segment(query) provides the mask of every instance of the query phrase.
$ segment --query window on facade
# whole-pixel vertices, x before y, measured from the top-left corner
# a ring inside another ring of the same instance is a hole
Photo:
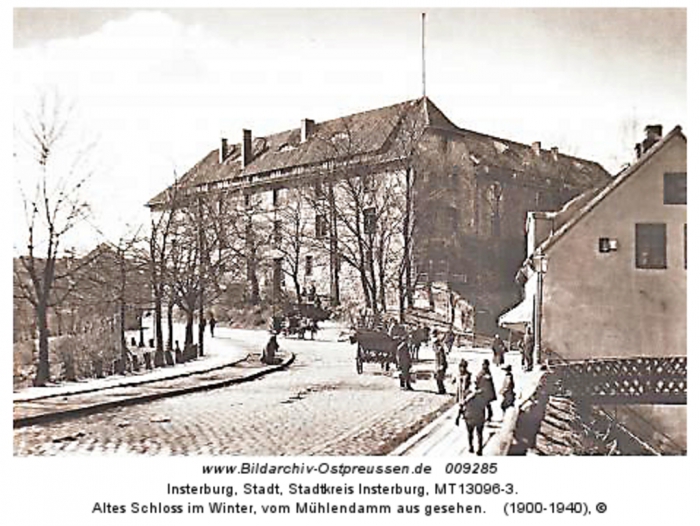
[[[273,224],[273,240],[276,245],[277,245],[281,244],[282,238],[282,221],[280,220],[275,220]]]
[[[372,234],[376,232],[377,223],[376,208],[374,207],[369,207],[364,210],[363,214],[364,222],[364,230],[365,234]]]
[[[662,223],[646,223],[635,225],[635,246],[636,268],[647,269],[662,269],[666,268],[666,225]]]
[[[313,256],[311,255],[307,255],[305,259],[305,274],[306,276],[310,276],[312,275],[313,267]]]
[[[447,228],[451,229],[453,232],[457,230],[459,225],[459,216],[458,211],[455,207],[450,207],[446,209],[447,217]]]
[[[489,207],[488,207],[490,215],[491,227],[491,237],[500,237],[501,233],[501,202],[503,198],[503,190],[501,184],[498,182],[494,182],[488,187],[486,197]]]
[[[322,185],[320,181],[316,181],[314,184],[314,195],[315,199],[322,199],[323,197],[323,189]]]
[[[616,251],[618,247],[618,243],[617,239],[613,239],[605,237],[603,238],[599,238],[598,242],[599,252],[602,253],[606,253]]]
[[[280,189],[276,188],[272,190],[272,205],[276,208],[279,204],[279,199]]]
[[[327,236],[328,226],[325,216],[321,214],[317,214],[315,218],[315,236],[318,240]]]
[[[687,173],[664,173],[664,204],[681,204],[683,205],[687,204]]]
[[[251,195],[247,193],[245,194],[244,195],[244,206],[249,207],[251,204]]]

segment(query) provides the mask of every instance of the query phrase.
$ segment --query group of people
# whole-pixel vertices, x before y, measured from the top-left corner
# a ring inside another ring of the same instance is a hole
[[[460,418],[464,420],[468,435],[469,451],[474,453],[474,435],[476,435],[477,445],[476,454],[482,456],[483,446],[483,431],[485,424],[493,419],[493,409],[491,404],[498,399],[495,388],[493,378],[491,373],[489,360],[482,361],[482,366],[472,382],[472,376],[466,360],[461,360],[459,364],[459,374],[456,381],[457,385],[456,397],[459,408],[455,424],[459,425]],[[501,408],[503,412],[515,404],[515,385],[511,365],[506,365],[503,369],[505,373],[503,384],[499,392],[501,396]]]
[[[410,370],[413,362],[417,359],[418,350],[421,344],[426,338],[416,335],[419,329],[423,332],[423,328],[414,329],[408,332],[403,327],[401,333],[395,328],[398,324],[390,325],[389,335],[399,341],[397,348],[397,362],[400,374],[400,388],[407,390],[412,390]],[[454,342],[454,333],[450,330],[446,335],[441,336],[436,328],[431,331],[427,330],[430,343],[435,355],[435,376],[438,394],[446,394],[444,382],[448,365],[447,360],[447,355],[451,349]]]
[[[462,359],[458,364],[459,373],[456,379],[456,400],[459,406],[456,424],[463,419],[467,429],[470,452],[475,452],[474,437],[476,435],[476,453],[481,456],[483,449],[483,432],[485,424],[493,419],[492,403],[498,400],[500,395],[502,412],[515,404],[515,384],[511,365],[504,365],[507,348],[500,336],[495,335],[492,346],[494,365],[504,369],[504,381],[497,395],[491,371],[491,362],[487,359],[483,360],[481,368],[473,378],[466,360]],[[434,374],[438,394],[446,394],[445,379],[448,367],[447,356],[454,342],[454,333],[450,331],[441,335],[437,329],[430,331],[430,343],[435,357],[434,361],[435,367]],[[410,373],[412,362],[408,339],[401,339],[397,349],[397,360],[400,373],[400,385],[402,389],[413,390]]]

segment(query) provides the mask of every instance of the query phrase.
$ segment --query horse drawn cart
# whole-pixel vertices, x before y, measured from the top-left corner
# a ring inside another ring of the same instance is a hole
[[[313,340],[319,329],[318,322],[329,319],[329,312],[324,309],[319,305],[310,303],[298,303],[296,304],[290,304],[286,306],[281,316],[273,316],[271,323],[271,330],[276,333],[281,333],[284,337],[296,336],[304,340],[308,332]]]
[[[397,361],[396,353],[399,341],[400,340],[392,338],[384,332],[378,330],[362,329],[357,329],[350,339],[350,343],[357,343],[356,364],[358,374],[362,374],[365,363],[379,363],[384,371],[388,371],[390,364]]]

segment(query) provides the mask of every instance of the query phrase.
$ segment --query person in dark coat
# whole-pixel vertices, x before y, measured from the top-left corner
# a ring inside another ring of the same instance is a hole
[[[497,366],[502,366],[504,363],[506,348],[504,343],[497,333],[494,337],[492,345],[493,357],[493,363]]]
[[[279,349],[279,345],[276,338],[276,334],[272,334],[265,347],[262,354],[261,361],[266,364],[270,365],[274,364],[275,360],[275,354]]]
[[[216,325],[216,321],[214,315],[212,314],[210,314],[209,321],[209,325],[211,337],[214,337],[214,330]]]
[[[435,353],[435,375],[437,386],[438,394],[446,394],[444,383],[444,379],[446,375],[447,367],[447,359],[444,347],[438,335],[437,330],[433,330],[433,346]]]
[[[453,328],[450,328],[445,335],[444,339],[444,343],[447,355],[451,352],[455,339],[455,334],[452,329]]]
[[[513,406],[515,401],[515,391],[514,378],[512,372],[512,368],[509,364],[504,368],[505,374],[504,381],[500,391],[502,397],[501,408],[505,414],[506,409]]]
[[[413,390],[411,384],[410,372],[411,366],[411,360],[408,343],[406,341],[402,341],[398,344],[397,351],[397,357],[400,374],[400,388],[411,391]]]
[[[458,367],[459,373],[456,379],[457,386],[456,387],[456,401],[459,407],[459,409],[455,423],[455,425],[459,425],[459,421],[462,414],[462,409],[468,396],[471,383],[471,374],[468,369],[468,364],[466,360],[462,359],[459,363]]]
[[[534,339],[530,328],[528,327],[522,341],[522,355],[523,369],[526,371],[532,371],[533,366],[534,344]]]
[[[477,449],[476,454],[481,456],[483,452],[483,430],[485,422],[485,410],[486,404],[483,392],[478,389],[474,392],[471,392],[467,397],[461,409],[467,428],[469,444],[469,452],[474,453],[473,440],[474,431],[476,432],[477,442]]]
[[[475,381],[476,390],[480,392],[484,402],[486,413],[486,421],[491,421],[493,417],[493,411],[490,403],[497,400],[495,388],[490,370],[489,361],[490,360],[486,359],[483,362],[481,371],[477,375]]]

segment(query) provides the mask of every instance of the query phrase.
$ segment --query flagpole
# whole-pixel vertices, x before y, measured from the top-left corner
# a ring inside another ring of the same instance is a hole
[[[422,12],[421,38],[422,62],[422,94],[424,99],[426,96],[426,71],[425,48],[425,20],[426,14]]]

